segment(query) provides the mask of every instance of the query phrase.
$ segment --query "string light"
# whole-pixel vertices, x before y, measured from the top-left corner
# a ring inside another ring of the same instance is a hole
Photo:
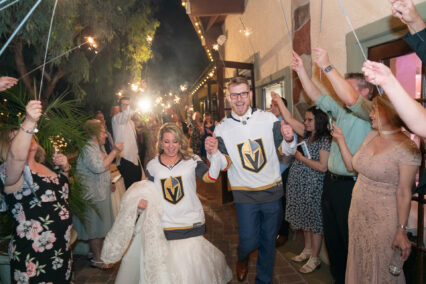
[[[146,38],[147,41],[150,45],[152,43],[153,39],[154,38],[150,35],[149,34]]]

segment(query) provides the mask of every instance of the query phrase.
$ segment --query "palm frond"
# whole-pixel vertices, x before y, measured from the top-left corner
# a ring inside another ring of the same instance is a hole
[[[75,172],[75,165],[76,159],[73,161],[72,157],[76,158],[78,154],[87,141],[87,139],[81,127],[88,118],[79,107],[78,101],[66,99],[67,93],[64,93],[53,99],[46,107],[38,124],[39,132],[36,134],[40,145],[45,149],[47,161],[51,163],[52,155],[54,151],[50,137],[55,137],[58,135],[64,138],[67,143],[67,147],[63,149],[64,154],[71,158],[69,163],[73,164],[70,180],[70,194],[69,201],[72,212],[85,226],[85,213],[88,206],[94,208],[93,203],[83,199],[84,188]],[[21,122],[25,117],[25,106],[31,98],[22,84],[10,89],[3,93],[0,99],[0,131],[17,128]],[[0,214],[0,226],[10,226],[10,215]]]

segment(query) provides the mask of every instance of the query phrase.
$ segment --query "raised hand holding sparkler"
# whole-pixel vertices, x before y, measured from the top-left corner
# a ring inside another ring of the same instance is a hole
[[[392,7],[392,13],[394,17],[398,18],[405,24],[406,24],[411,34],[415,34],[420,31],[426,28],[426,24],[424,22],[422,18],[417,11],[414,4],[412,0],[390,0]],[[419,38],[423,41],[425,40],[418,34]]]
[[[16,84],[18,80],[12,77],[3,76],[1,77],[0,78],[0,92],[3,91],[4,91],[12,87]]]

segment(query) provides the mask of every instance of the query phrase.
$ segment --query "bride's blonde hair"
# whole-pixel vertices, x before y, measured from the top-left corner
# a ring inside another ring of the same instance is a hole
[[[182,130],[174,123],[167,123],[163,124],[159,131],[158,135],[157,146],[157,151],[158,155],[160,155],[165,152],[161,144],[161,141],[165,133],[169,133],[173,135],[178,142],[180,146],[179,153],[182,159],[187,160],[193,157],[192,153],[189,149],[187,137],[184,135]]]

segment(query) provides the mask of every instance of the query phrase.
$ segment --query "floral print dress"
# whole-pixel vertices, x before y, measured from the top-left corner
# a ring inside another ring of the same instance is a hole
[[[32,172],[32,187],[26,179],[22,188],[15,193],[6,195],[6,202],[14,217],[14,230],[9,246],[9,253],[12,281],[19,284],[30,283],[71,283],[72,254],[70,247],[70,240],[72,225],[72,220],[68,201],[69,189],[67,176],[60,174],[56,177],[44,177]],[[0,176],[4,181],[5,169],[3,164],[0,168]],[[29,174],[29,169],[26,165],[26,170]]]

